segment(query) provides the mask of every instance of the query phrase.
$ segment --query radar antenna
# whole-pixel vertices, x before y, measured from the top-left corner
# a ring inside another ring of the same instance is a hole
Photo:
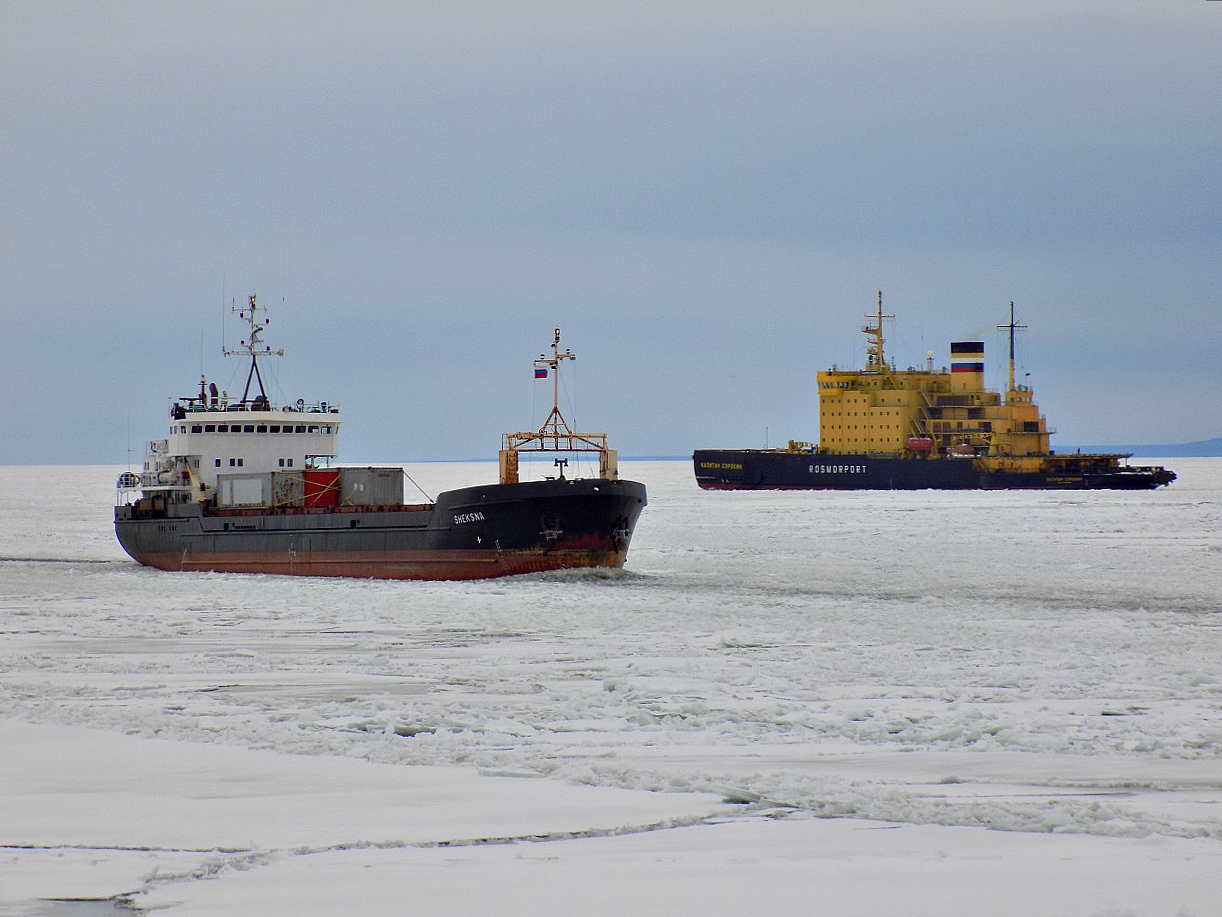
[[[282,348],[274,351],[268,346],[261,346],[260,336],[265,328],[270,322],[270,318],[259,319],[258,314],[261,307],[257,306],[256,296],[252,293],[248,299],[248,305],[244,307],[233,306],[231,310],[250,326],[248,339],[240,342],[243,348],[234,350],[223,347],[223,352],[225,356],[248,355],[251,360],[250,368],[241,400],[240,405],[251,404],[253,409],[269,409],[270,402],[266,393],[258,364],[258,357],[283,356],[284,352]],[[252,383],[257,385],[258,393],[255,397],[251,398]]]

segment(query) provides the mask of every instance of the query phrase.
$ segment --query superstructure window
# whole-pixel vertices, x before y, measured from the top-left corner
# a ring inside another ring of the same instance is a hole
[[[306,433],[306,425],[298,425],[294,428],[296,433]]]
[[[219,458],[215,459],[215,467],[221,467],[221,460],[222,459]]]
[[[229,432],[229,424],[221,424],[217,426],[217,432],[224,433]]]
[[[255,432],[260,433],[265,433],[269,431],[266,425],[257,425]]]
[[[242,432],[249,433],[254,432],[254,425],[248,424],[242,427]]]
[[[280,433],[280,425],[272,425],[268,428],[268,432],[273,433]]]
[[[203,431],[202,425],[191,425],[191,432],[196,434],[204,432]]]
[[[216,432],[216,425],[212,424],[208,424],[204,426],[204,433],[211,433]]]

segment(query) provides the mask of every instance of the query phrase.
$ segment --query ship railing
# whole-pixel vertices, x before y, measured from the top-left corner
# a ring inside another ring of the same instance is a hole
[[[918,405],[919,418],[915,418],[912,422],[910,436],[918,438],[932,436],[933,418],[932,413],[933,403],[927,390],[923,388],[918,390],[921,396],[921,401]]]
[[[340,406],[330,402],[307,403],[299,398],[298,402],[281,404],[269,402],[267,406],[257,406],[252,402],[233,402],[223,401],[208,403],[196,401],[182,407],[184,413],[251,412],[298,413],[313,414],[335,414],[340,412]]]
[[[148,483],[139,475],[132,472],[123,472],[116,482],[116,505],[120,506],[132,503],[132,496],[139,491],[145,498],[154,496],[169,497],[174,494],[192,494],[192,489],[189,485]]]
[[[188,484],[176,484],[149,482],[142,482],[140,489],[147,494],[155,492],[160,493],[168,493],[172,492],[183,493],[190,493],[194,489]]]
[[[612,480],[618,478],[618,459],[616,451],[607,447],[607,433],[576,433],[566,428],[545,428],[538,431],[526,431],[503,434],[502,450],[499,455],[500,479],[502,484],[519,483],[519,452],[534,453],[553,452],[558,453],[596,453],[599,457],[599,477]],[[563,476],[563,467],[568,461],[558,459],[557,464]]]
[[[116,506],[122,506],[129,502],[129,495],[142,489],[141,474],[130,471],[123,471],[116,480]]]

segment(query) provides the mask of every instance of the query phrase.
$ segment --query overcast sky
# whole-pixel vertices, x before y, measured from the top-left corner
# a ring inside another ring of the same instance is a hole
[[[344,406],[343,459],[384,462],[495,456],[502,432],[539,425],[551,391],[530,370],[556,324],[579,357],[565,383],[578,426],[607,432],[623,454],[666,454],[817,438],[816,371],[864,364],[863,319],[883,290],[890,352],[901,366],[947,358],[950,340],[984,339],[990,384],[1005,386],[1005,342],[996,330],[1016,301],[1020,364],[1062,448],[1084,443],[1182,442],[1222,436],[1222,3],[1203,0],[1037,0],[1003,4],[944,0],[609,2],[77,3],[0,1],[0,463],[121,463],[167,429],[169,398],[196,390],[201,370],[232,393],[246,372],[219,351],[242,335],[224,308],[254,291],[273,317],[266,341],[288,352],[271,367],[273,399],[331,400]]]

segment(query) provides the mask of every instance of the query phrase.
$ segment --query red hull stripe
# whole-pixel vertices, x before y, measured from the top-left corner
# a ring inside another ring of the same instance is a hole
[[[498,551],[490,550],[373,551],[301,554],[291,557],[282,552],[226,554],[147,553],[134,558],[140,563],[163,570],[180,571],[347,577],[387,579],[468,580],[564,569],[600,567],[617,568],[624,566],[626,553],[609,550]]]

